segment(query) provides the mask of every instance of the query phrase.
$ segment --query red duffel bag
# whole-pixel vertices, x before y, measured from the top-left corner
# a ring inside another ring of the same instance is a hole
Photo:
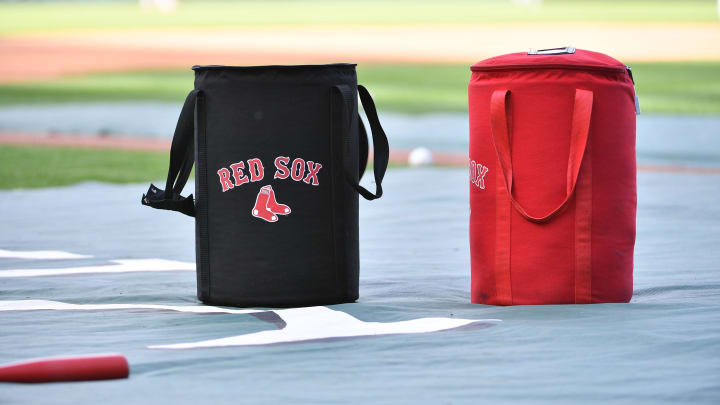
[[[470,233],[473,303],[504,305],[628,302],[631,298],[636,216],[635,94],[631,70],[620,62],[603,54],[571,48],[559,48],[527,53],[515,53],[488,59],[473,65],[469,91],[470,145]]]

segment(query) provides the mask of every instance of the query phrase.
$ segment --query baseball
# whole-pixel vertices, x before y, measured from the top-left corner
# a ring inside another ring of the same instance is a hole
[[[427,166],[431,166],[433,163],[433,159],[432,152],[428,149],[424,147],[418,147],[411,151],[408,157],[408,164],[413,167]]]

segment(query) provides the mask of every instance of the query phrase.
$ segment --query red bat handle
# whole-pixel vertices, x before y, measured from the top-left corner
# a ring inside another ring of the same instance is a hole
[[[78,381],[128,378],[129,368],[127,360],[122,354],[101,354],[99,355],[31,359],[33,360],[4,365],[0,366],[0,382],[38,383],[43,382]]]

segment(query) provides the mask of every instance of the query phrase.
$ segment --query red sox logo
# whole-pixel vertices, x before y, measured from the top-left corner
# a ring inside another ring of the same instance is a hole
[[[476,163],[474,160],[470,160],[469,166],[470,182],[480,189],[485,189],[485,183],[484,179],[489,169],[485,166],[480,163]]]
[[[258,182],[264,179],[264,167],[262,161],[256,157],[247,160],[247,175],[244,171],[246,166],[244,161],[231,164],[228,168],[223,167],[217,171],[222,192],[225,192],[248,183]],[[322,164],[300,158],[295,158],[289,166],[290,158],[285,156],[278,156],[274,161],[276,170],[273,179],[288,179],[314,186],[319,186],[318,172],[322,169]],[[288,205],[278,203],[271,185],[262,186],[257,195],[255,204],[251,212],[252,216],[272,223],[278,221],[278,215],[289,215],[292,211]]]

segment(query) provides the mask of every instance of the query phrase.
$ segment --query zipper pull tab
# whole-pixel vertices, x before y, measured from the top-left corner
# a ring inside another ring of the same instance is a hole
[[[633,77],[632,70],[629,66],[626,66],[627,71],[632,82],[634,87],[634,92],[635,96],[634,97],[635,105],[635,109],[636,115],[640,115],[641,111],[639,101],[639,97],[638,97],[634,79]]]

